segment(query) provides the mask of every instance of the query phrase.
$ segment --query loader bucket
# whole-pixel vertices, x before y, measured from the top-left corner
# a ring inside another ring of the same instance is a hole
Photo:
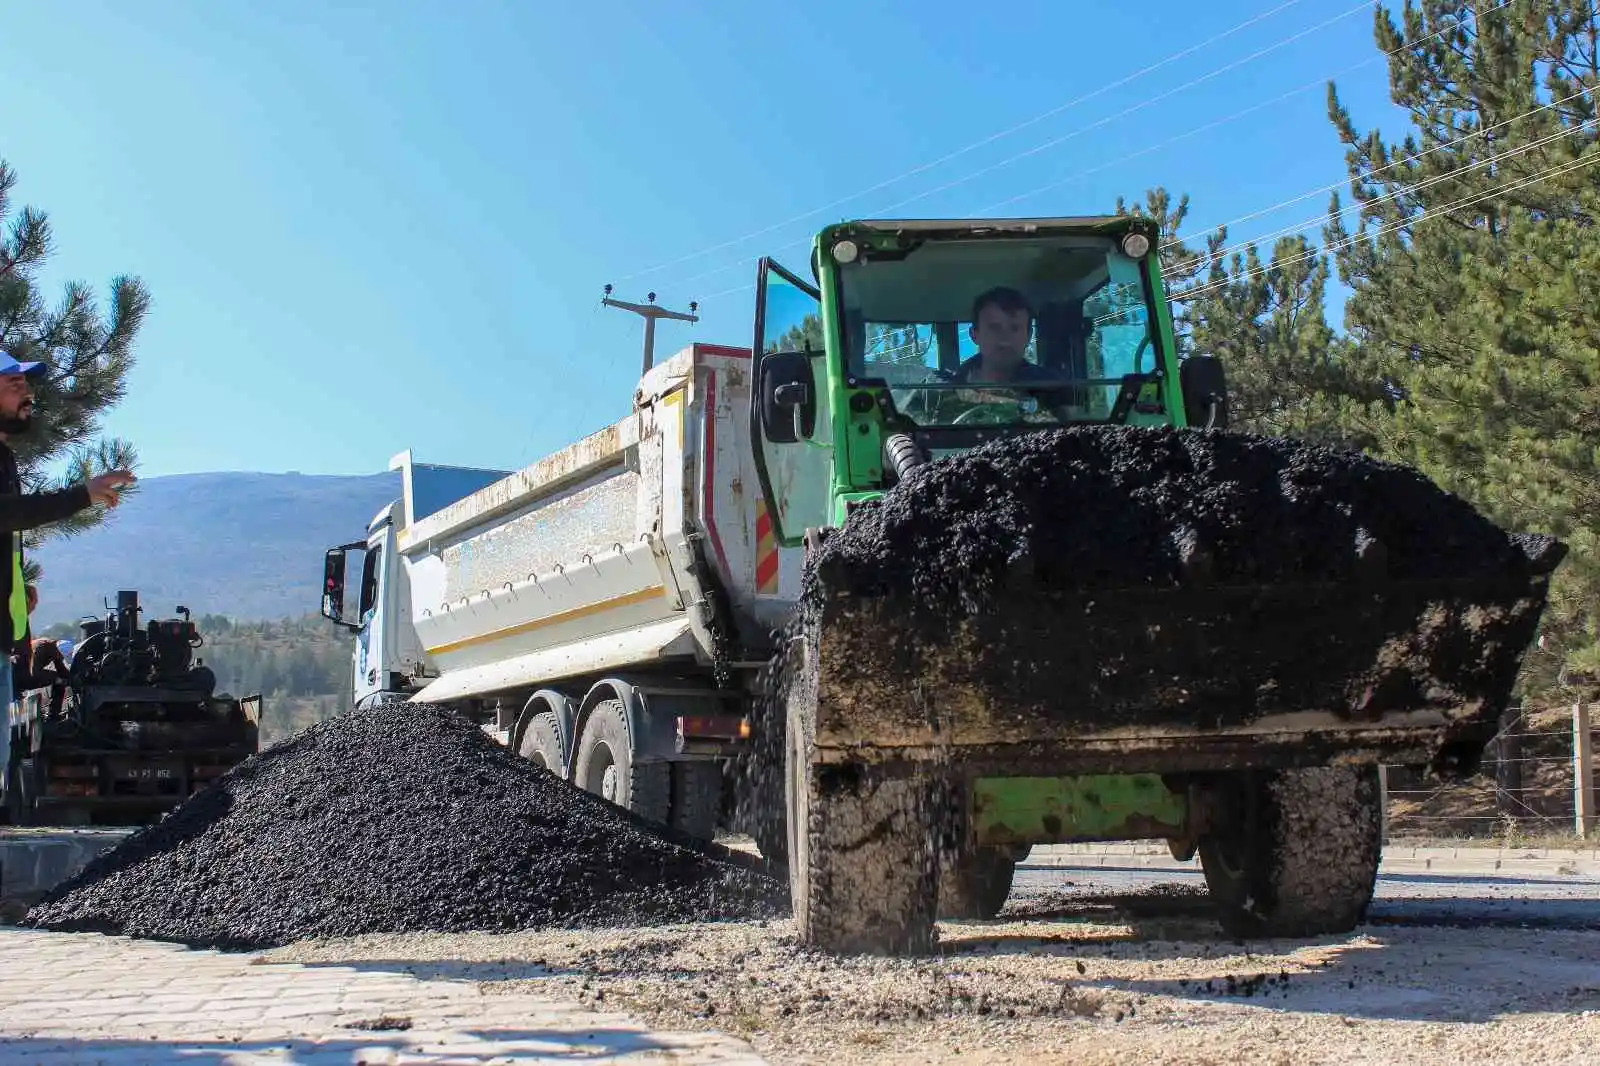
[[[771,673],[764,720],[784,738],[786,850],[801,939],[832,950],[922,950],[931,943],[935,903],[957,870],[962,908],[987,895],[984,840],[945,832],[961,790],[993,798],[993,779],[1068,785],[1085,798],[1116,776],[1124,794],[1170,798],[1145,810],[1147,838],[1196,831],[1204,849],[1236,848],[1244,864],[1234,882],[1212,884],[1232,928],[1274,931],[1349,929],[1370,897],[1379,843],[1372,777],[1378,764],[1426,764],[1442,774],[1471,774],[1507,705],[1565,546],[1546,536],[1512,536],[1414,471],[1353,454],[1245,434],[1095,426],[1017,436],[914,469],[883,498],[857,509],[808,556],[805,589]],[[1192,787],[1250,814],[1242,820],[1180,811]],[[1325,866],[1342,884],[1326,898],[1303,888]],[[1317,818],[1337,829],[1292,855],[1283,841],[1319,834]],[[1275,822],[1284,803],[1298,812]]]
[[[1097,428],[1033,434],[925,467],[875,505],[860,510],[813,555],[796,634],[817,643],[815,744],[820,759],[952,759],[1014,772],[1021,766],[1089,772],[1208,770],[1345,761],[1468,764],[1496,728],[1545,605],[1549,575],[1566,549],[1550,537],[1512,537],[1411,470],[1307,445],[1236,434]]]
[[[1376,581],[1364,586],[1303,582],[1166,589],[1135,587],[1085,593],[1033,588],[1012,592],[993,608],[942,624],[917,617],[914,605],[897,596],[829,595],[806,636],[818,643],[815,739],[819,760],[958,760],[971,774],[1187,772],[1351,762],[1429,765],[1442,773],[1472,771],[1481,748],[1494,734],[1544,605],[1546,577],[1515,573],[1425,581]]]

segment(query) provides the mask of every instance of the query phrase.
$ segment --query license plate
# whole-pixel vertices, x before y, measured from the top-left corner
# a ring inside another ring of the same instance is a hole
[[[166,767],[126,767],[118,770],[116,776],[123,780],[168,780],[177,777],[176,772]]]

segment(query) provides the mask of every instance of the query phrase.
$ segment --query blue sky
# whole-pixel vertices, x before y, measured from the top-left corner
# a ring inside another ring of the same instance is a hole
[[[1372,5],[1345,0],[1222,0],[1212,3],[1016,0],[1003,6],[816,0],[801,4],[441,2],[9,4],[1,21],[8,39],[0,152],[20,175],[14,201],[48,211],[57,237],[50,292],[69,276],[103,287],[118,272],[142,275],[154,294],[128,396],[106,425],[139,446],[144,476],[211,470],[371,473],[408,446],[424,461],[516,468],[626,413],[637,371],[641,322],[598,305],[605,282],[622,298],[701,303],[701,324],[661,326],[658,355],[694,339],[748,345],[755,257],[774,253],[802,266],[809,231],[844,216],[1097,213],[1158,184],[1192,196],[1192,233],[1314,191],[1315,195],[1233,227],[1236,240],[1270,235],[1318,216],[1345,166],[1326,113],[1325,80],[1334,77],[1359,126],[1403,134],[1372,33]],[[1259,104],[1253,114],[1183,137]]]

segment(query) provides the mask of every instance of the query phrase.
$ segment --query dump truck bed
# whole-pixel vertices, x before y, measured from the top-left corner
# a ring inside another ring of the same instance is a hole
[[[767,633],[781,624],[798,596],[803,552],[780,549],[770,538],[756,485],[749,439],[749,353],[735,348],[696,344],[654,367],[640,382],[631,414],[602,430],[405,525],[397,540],[411,586],[414,630],[441,675],[414,697],[423,701],[478,696],[615,670],[713,662],[726,647],[718,632],[731,634],[760,654]],[[414,514],[410,478],[404,478],[406,514]]]

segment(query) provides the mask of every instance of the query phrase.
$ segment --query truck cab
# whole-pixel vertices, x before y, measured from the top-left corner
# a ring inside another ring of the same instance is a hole
[[[412,624],[413,601],[410,572],[398,555],[398,536],[421,518],[506,475],[502,470],[415,464],[409,451],[393,457],[389,469],[401,472],[404,494],[381,509],[369,523],[366,539],[332,547],[325,553],[321,616],[354,632],[350,697],[355,707],[363,708],[392,699],[407,699],[439,674]],[[360,553],[359,575],[352,589],[348,583],[355,574],[351,553]],[[353,591],[355,603],[348,602]]]
[[[408,623],[411,593],[405,568],[395,564],[395,517],[400,505],[396,500],[380,510],[369,525],[367,539],[328,549],[325,561],[322,615],[353,632],[351,701],[359,709],[390,698],[403,698],[434,672],[425,653]],[[361,552],[359,577],[355,585],[356,602],[350,616],[346,617],[346,583],[350,577],[348,557],[351,552]]]

